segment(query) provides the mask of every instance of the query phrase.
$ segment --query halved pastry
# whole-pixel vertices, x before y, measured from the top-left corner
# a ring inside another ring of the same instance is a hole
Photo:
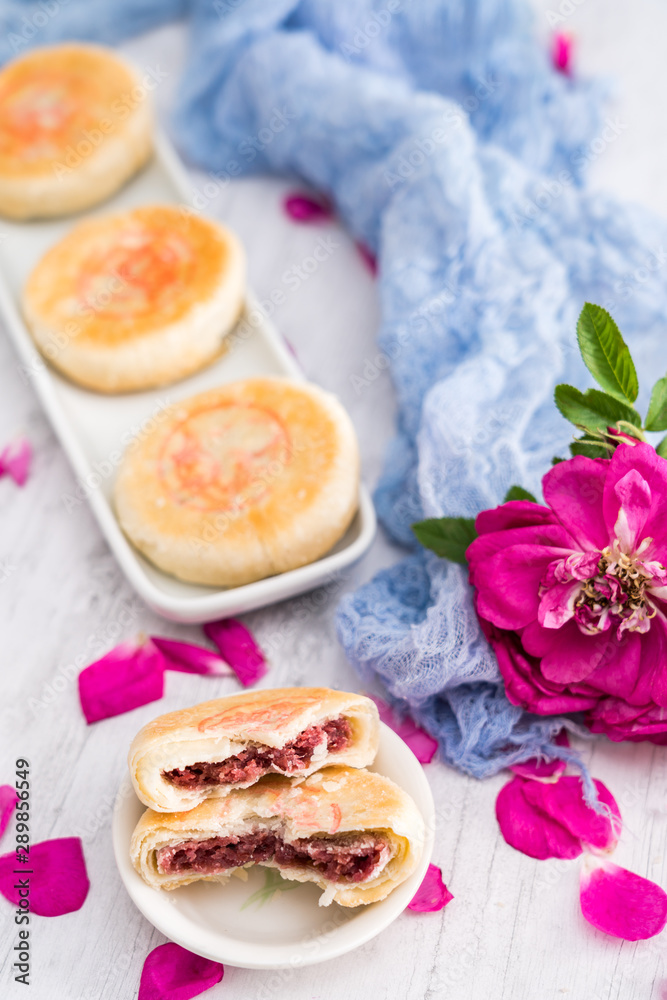
[[[62,215],[92,206],[113,193],[148,159],[152,148],[152,111],[148,92],[156,85],[148,73],[142,79],[123,60],[104,48],[88,44],[65,44],[45,48],[41,47],[8,63],[0,73],[0,213],[16,219]]]
[[[337,766],[318,771],[299,784],[282,777],[269,778],[250,788],[233,792],[225,798],[207,801],[189,812],[166,814],[147,810],[136,827],[131,842],[131,859],[137,871],[151,887],[171,890],[197,880],[226,882],[233,873],[254,863],[275,868],[287,879],[318,884],[324,891],[319,905],[327,905],[332,901],[351,907],[382,900],[414,871],[420,861],[424,839],[424,822],[413,800],[389,779],[367,770]]]
[[[223,798],[235,788],[248,788],[266,774],[275,773],[304,777],[332,763],[362,767],[374,761],[379,741],[379,722],[377,708],[371,700],[361,695],[322,688],[303,687],[253,691],[207,702],[162,716],[147,724],[136,736],[131,746],[128,761],[132,782],[140,800],[157,812],[189,810],[209,797]]]
[[[180,402],[164,412],[155,429],[136,438],[127,450],[115,485],[115,506],[122,529],[138,549],[161,569],[187,581],[218,586],[237,586],[311,563],[326,553],[345,533],[358,506],[359,458],[355,433],[347,412],[333,396],[312,385],[283,378],[256,378],[229,384]]]
[[[98,391],[111,393],[143,389],[173,382],[198,370],[218,356],[243,307],[245,291],[245,253],[235,234],[219,224],[179,210],[176,206],[146,206],[115,215],[98,217],[82,222],[45,254],[28,278],[23,299],[25,320],[38,347],[51,363],[76,382]]]

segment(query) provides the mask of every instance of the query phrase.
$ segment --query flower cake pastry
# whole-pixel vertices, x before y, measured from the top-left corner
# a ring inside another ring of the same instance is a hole
[[[73,380],[91,389],[110,393],[144,389],[176,381],[200,369],[219,355],[226,335],[231,331],[243,307],[245,288],[245,253],[236,236],[221,225],[170,206],[157,205],[84,221],[45,254],[28,279],[24,293],[24,315],[36,344],[52,364]]]
[[[364,767],[373,761],[377,752],[379,736],[378,712],[374,703],[364,696],[322,688],[286,688],[255,691],[210,701],[156,718],[139,732],[131,745],[128,760],[132,783],[140,800],[157,812],[173,812],[191,809],[207,799],[225,797],[235,789],[251,787],[267,774],[275,773],[303,778],[330,764]]]
[[[184,580],[209,585],[236,586],[299,567],[320,558],[344,535],[358,506],[359,460],[355,431],[346,412],[333,396],[310,384],[279,378],[257,378],[233,383],[175,404],[151,432],[140,436],[128,447],[115,486],[115,504],[121,527],[137,548],[161,569]]]
[[[413,873],[420,861],[424,840],[424,822],[413,800],[388,778],[363,770],[334,765],[312,774],[300,784],[278,775],[245,789],[237,789],[224,798],[210,799],[189,812],[159,813],[147,809],[134,831],[130,849],[133,865],[149,886],[171,890],[198,880],[226,882],[231,875],[254,863],[277,869],[285,879],[315,883],[324,890],[320,906],[334,901],[349,908],[381,900]]]
[[[88,208],[112,194],[147,161],[152,149],[152,113],[147,86],[126,63],[102,47],[85,44],[66,44],[35,50],[8,63],[0,72],[0,214],[16,219],[57,216]]]

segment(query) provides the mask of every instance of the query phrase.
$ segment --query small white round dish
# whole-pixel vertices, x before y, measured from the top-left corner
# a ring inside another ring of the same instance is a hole
[[[255,969],[297,968],[336,958],[360,946],[381,932],[404,911],[421,883],[432,855],[435,819],[434,801],[422,766],[403,740],[381,723],[380,747],[372,770],[387,776],[409,793],[424,817],[426,832],[424,851],[417,871],[382,901],[355,908],[344,908],[333,902],[328,908],[317,905],[323,890],[312,884],[303,884],[282,879],[275,870],[257,866],[249,870],[247,882],[233,877],[227,885],[199,882],[168,892],[150,888],[135,871],[129,858],[130,837],[144,809],[127,780],[119,790],[113,815],[113,841],[116,864],[129,895],[142,914],[169,939],[196,954],[233,966]]]

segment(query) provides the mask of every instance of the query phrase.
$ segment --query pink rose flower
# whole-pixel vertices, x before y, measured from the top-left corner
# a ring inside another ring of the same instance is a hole
[[[476,609],[485,633],[494,648],[510,701],[530,711],[546,715],[585,710],[590,728],[615,740],[643,740],[667,744],[667,463],[650,445],[633,440],[620,442],[611,460],[578,456],[554,466],[542,479],[546,506],[526,501],[513,501],[479,515],[475,523],[479,536],[467,550],[471,582],[476,589]]]

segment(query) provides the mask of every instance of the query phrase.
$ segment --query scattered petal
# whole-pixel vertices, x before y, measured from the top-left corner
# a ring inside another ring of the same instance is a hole
[[[0,786],[0,838],[2,837],[9,823],[12,814],[16,805],[20,801],[15,789],[7,784]]]
[[[232,676],[233,672],[230,666],[217,654],[207,648],[197,645],[155,636],[151,636],[150,640],[163,655],[166,669],[190,673],[214,676]]]
[[[598,929],[615,937],[630,941],[647,939],[661,932],[667,922],[667,895],[660,886],[609,861],[588,857],[582,867],[580,879],[580,902],[583,915],[588,922]]]
[[[293,193],[285,197],[283,204],[287,215],[295,221],[306,223],[323,221],[333,216],[332,208],[326,199],[318,200],[310,196],[297,193]]]
[[[443,882],[441,869],[433,864],[429,864],[425,877],[416,893],[407,908],[417,912],[434,912],[442,910],[454,897]]]
[[[29,861],[20,877],[14,872],[17,867],[15,851],[0,857],[0,893],[14,905],[18,905],[20,900],[18,878],[29,879],[29,894],[30,912],[43,916],[54,917],[79,910],[85,901],[90,885],[87,874],[81,840],[76,837],[49,840],[31,845],[28,857]]]
[[[530,759],[508,767],[512,772],[525,778],[531,778],[535,780],[548,780],[555,781],[566,770],[567,762],[556,758],[547,761],[535,758]],[[566,729],[562,729],[555,738],[554,743],[559,746],[570,747]]]
[[[527,792],[532,788],[550,787],[529,779],[517,777],[507,783],[501,790],[496,801],[496,815],[502,835],[509,845],[531,857],[542,860],[549,858],[574,859],[582,853],[581,840],[575,836],[556,819],[550,816],[528,799]]]
[[[188,1000],[201,994],[221,981],[224,973],[224,965],[191,953],[175,943],[168,942],[153,949],[145,960],[141,976],[138,1000]]]
[[[203,629],[206,636],[217,645],[222,656],[236,674],[243,686],[252,686],[266,674],[268,668],[263,653],[247,628],[238,620],[230,618],[204,625]]]
[[[79,676],[79,695],[82,708],[88,724],[130,711],[138,707],[159,699],[163,696],[165,661],[163,655],[150,640],[142,643],[125,642],[117,646],[104,656],[84,669]]]
[[[362,258],[368,267],[373,276],[377,276],[378,269],[377,258],[367,246],[361,242],[357,242],[356,245],[359,252]]]
[[[571,75],[571,65],[573,46],[574,41],[573,36],[567,33],[557,33],[554,37],[552,51],[552,62],[555,69],[565,75]]]
[[[297,352],[294,346],[288,338],[283,334],[283,340],[288,349],[297,362],[301,363],[297,353]]]
[[[373,697],[372,699],[378,708],[381,721],[399,735],[412,751],[421,763],[429,763],[433,758],[438,748],[438,742],[414,722],[410,716],[406,715],[400,722],[391,707],[381,699]]]
[[[586,804],[582,782],[578,776],[565,776],[551,784],[531,782],[524,792],[528,802],[560,824],[585,847],[595,852],[609,852],[615,850],[622,827],[620,811],[611,793],[601,781],[593,779],[603,811],[599,812]]]
[[[603,811],[599,812],[586,804],[581,779],[576,776],[563,776],[550,783],[517,777],[508,782],[499,793],[496,804],[496,815],[504,838],[511,846],[534,858],[543,859],[554,857],[571,859],[580,855],[585,847],[590,850],[608,852],[615,848],[621,828],[621,818],[617,804],[608,789],[598,780],[594,781]]]
[[[32,448],[27,438],[20,438],[5,447],[0,454],[0,476],[8,473],[18,486],[23,486],[28,479],[32,456]]]

